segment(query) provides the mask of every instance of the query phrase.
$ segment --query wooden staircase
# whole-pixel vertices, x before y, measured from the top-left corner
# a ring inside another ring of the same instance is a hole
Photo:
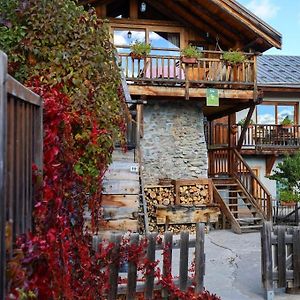
[[[215,201],[219,204],[224,215],[228,221],[229,221],[234,232],[239,233],[249,232],[261,229],[264,217],[258,206],[253,202],[251,198],[240,183],[234,178],[213,178],[214,197]]]
[[[214,200],[219,204],[223,214],[231,225],[232,230],[237,233],[249,232],[259,230],[262,226],[263,221],[272,219],[272,202],[271,195],[251,169],[236,149],[232,148],[217,149],[209,150],[209,176],[213,179]]]

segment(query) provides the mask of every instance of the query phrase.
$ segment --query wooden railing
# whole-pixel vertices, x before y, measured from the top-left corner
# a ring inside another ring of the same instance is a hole
[[[147,246],[145,252],[148,262],[154,264],[158,259],[159,263],[158,267],[163,271],[161,273],[163,277],[168,277],[172,274],[173,283],[182,291],[186,291],[193,284],[197,293],[203,290],[205,263],[204,243],[205,227],[203,223],[196,223],[196,237],[190,238],[189,231],[182,231],[180,235],[180,239],[173,240],[173,234],[168,231],[164,233],[163,241],[159,242],[158,233],[151,233],[146,236],[147,242]],[[124,256],[129,252],[124,243],[121,248],[122,234],[113,234],[110,239],[114,246],[110,255],[112,263],[108,266],[108,270],[103,270],[103,274],[108,274],[108,280],[110,287],[106,299],[117,299],[117,295],[123,295],[123,299],[138,299],[137,293],[144,294],[144,299],[155,299],[154,290],[161,290],[162,298],[167,299],[171,297],[170,292],[167,288],[164,288],[160,281],[161,277],[155,276],[155,268],[148,270],[144,266],[142,270],[138,270],[137,264],[143,260],[144,256],[144,251],[137,255],[135,259],[128,260],[127,270],[120,270],[120,257]],[[130,244],[133,249],[137,249],[141,239],[145,238],[134,232],[130,237]],[[194,266],[195,272],[193,278],[189,277],[189,262],[193,260],[191,253],[194,257]],[[101,241],[101,236],[93,236],[93,246],[96,252]],[[180,267],[177,271],[173,266],[174,263]],[[178,279],[173,275],[179,274]],[[194,251],[189,251],[192,247]],[[123,283],[119,283],[121,278]],[[178,252],[174,249],[180,249]],[[145,274],[142,279],[143,273]]]
[[[228,148],[224,149],[213,149],[209,150],[209,176],[219,176],[226,175],[234,177],[239,181],[246,191],[251,198],[264,215],[267,220],[270,220],[272,217],[272,202],[271,195],[261,182],[253,172],[250,167],[241,156],[236,149],[231,149]]]
[[[252,54],[245,54],[247,59],[241,64],[233,66],[225,62],[222,58],[222,52],[216,51],[203,51],[204,57],[199,59],[196,64],[190,64],[182,63],[179,56],[171,55],[149,55],[145,58],[141,59],[132,57],[127,53],[119,53],[120,64],[124,71],[125,76],[128,83],[154,85],[165,84],[183,86],[188,82],[189,86],[208,85],[222,84],[224,88],[230,88],[235,87],[241,89],[253,88],[256,80],[255,76],[256,64],[255,56]]]
[[[40,97],[26,88],[17,81],[7,74],[7,58],[5,54],[0,51],[0,155],[0,292],[0,298],[4,299],[6,280],[5,275],[6,265],[6,261],[12,254],[12,246],[16,236],[26,232],[32,228],[32,210],[34,203],[35,188],[37,188],[32,181],[33,175],[32,165],[35,164],[38,168],[41,175],[42,167],[42,145],[43,141],[42,124],[42,101]]]
[[[285,147],[283,148],[289,147],[291,148],[300,147],[300,125],[283,126],[281,125],[256,124],[255,124],[248,127],[246,133],[244,141],[242,146],[253,147],[271,147],[276,148]],[[242,125],[237,125],[238,130],[236,137],[238,141],[242,129]]]
[[[262,124],[255,124],[248,126],[243,143],[243,148],[258,149],[266,149],[271,148],[275,149],[285,148],[300,148],[300,125],[293,125],[289,126]],[[207,128],[207,142],[210,147],[223,147],[228,146],[228,140],[229,136],[228,131],[228,124],[218,123],[212,125]],[[237,146],[243,127],[242,125],[233,125],[237,127],[230,128],[230,134],[233,135],[234,133],[234,142]]]
[[[232,175],[237,178],[246,190],[251,197],[255,200],[255,202],[262,211],[264,215],[267,220],[271,220],[272,216],[272,198],[269,192],[254,173],[250,167],[245,161],[240,154],[235,148],[230,151],[231,169]]]

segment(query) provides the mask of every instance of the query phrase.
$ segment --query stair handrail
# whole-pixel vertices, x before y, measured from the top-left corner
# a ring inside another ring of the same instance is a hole
[[[266,206],[264,205],[265,206],[260,205],[258,201],[255,202],[259,205],[259,206],[263,212],[268,221],[272,219],[272,197],[269,191],[268,190],[261,181],[255,174],[251,168],[238,151],[234,148],[230,149],[234,155],[239,159],[240,163],[242,163],[253,180],[255,180],[257,184],[263,191],[266,196]],[[251,193],[239,178],[236,168],[231,169],[235,176],[247,191],[252,197],[255,201],[256,200],[252,193]]]

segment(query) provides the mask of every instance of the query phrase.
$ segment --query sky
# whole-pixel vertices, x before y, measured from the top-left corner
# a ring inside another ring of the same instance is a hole
[[[300,55],[300,0],[236,0],[247,8],[276,30],[282,35],[282,50],[278,50],[274,47],[271,49],[265,52],[265,54],[274,55]]]

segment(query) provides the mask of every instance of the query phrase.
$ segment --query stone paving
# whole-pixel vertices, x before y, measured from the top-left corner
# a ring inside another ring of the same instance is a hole
[[[261,300],[266,299],[264,291],[261,282],[261,265],[260,242],[260,232],[242,234],[238,235],[228,230],[217,230],[212,231],[205,235],[206,271],[204,286],[210,291],[215,293],[220,296],[222,300]],[[283,290],[276,290],[274,300],[300,300],[300,295],[293,295],[285,294]]]

